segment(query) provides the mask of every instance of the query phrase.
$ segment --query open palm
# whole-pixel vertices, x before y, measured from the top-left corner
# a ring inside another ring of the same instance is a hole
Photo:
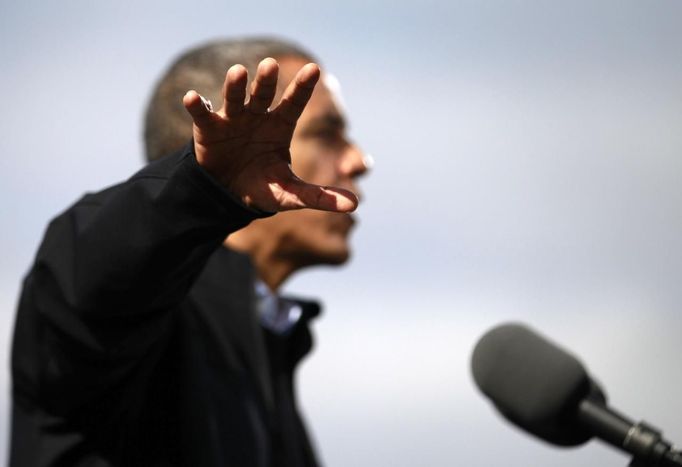
[[[246,104],[247,70],[241,65],[235,65],[228,70],[223,87],[223,107],[215,113],[208,104],[196,91],[189,91],[182,101],[194,120],[193,132],[195,152],[198,163],[245,204],[269,212],[306,208],[344,212],[354,211],[358,203],[356,196],[351,192],[342,188],[324,187],[307,183],[297,177],[292,171],[289,149],[296,124],[307,103],[320,76],[319,66],[310,63],[301,68],[284,92],[278,104],[269,110],[276,93],[279,67],[275,59],[267,58],[259,64],[252,86],[249,99]]]

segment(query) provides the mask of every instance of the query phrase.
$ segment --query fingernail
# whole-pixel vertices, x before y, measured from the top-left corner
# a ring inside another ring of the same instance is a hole
[[[202,102],[206,109],[210,112],[214,111],[213,110],[212,104],[210,100],[201,95],[199,95]]]

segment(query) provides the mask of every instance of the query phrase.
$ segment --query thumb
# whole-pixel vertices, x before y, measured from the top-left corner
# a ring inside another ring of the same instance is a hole
[[[288,187],[288,191],[298,199],[291,207],[286,202],[283,206],[284,209],[293,209],[308,208],[326,211],[337,212],[353,212],[357,207],[359,202],[357,197],[352,191],[342,188],[316,185],[307,183],[298,178],[294,178]]]

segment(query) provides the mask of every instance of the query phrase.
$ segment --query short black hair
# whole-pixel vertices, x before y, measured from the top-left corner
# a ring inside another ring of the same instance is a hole
[[[155,87],[148,103],[145,115],[144,140],[147,160],[152,161],[176,151],[189,141],[192,135],[192,122],[182,103],[183,96],[189,89],[195,89],[219,107],[222,101],[221,92],[226,71],[234,64],[242,64],[247,68],[250,77],[254,76],[257,65],[264,58],[300,57],[310,61],[316,61],[310,53],[296,44],[278,38],[260,37],[229,39],[213,41],[188,50],[180,55],[170,66],[160,79]]]

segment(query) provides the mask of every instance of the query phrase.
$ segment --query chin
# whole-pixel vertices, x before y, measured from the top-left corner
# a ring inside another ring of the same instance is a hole
[[[351,256],[351,252],[347,249],[346,249],[342,252],[338,252],[335,254],[330,256],[330,259],[327,264],[336,265],[341,265],[345,263],[349,260]]]
[[[307,255],[306,262],[309,266],[316,265],[341,265],[347,262],[351,256],[351,250],[345,245],[341,248],[326,248],[315,251],[311,251],[309,255]]]

